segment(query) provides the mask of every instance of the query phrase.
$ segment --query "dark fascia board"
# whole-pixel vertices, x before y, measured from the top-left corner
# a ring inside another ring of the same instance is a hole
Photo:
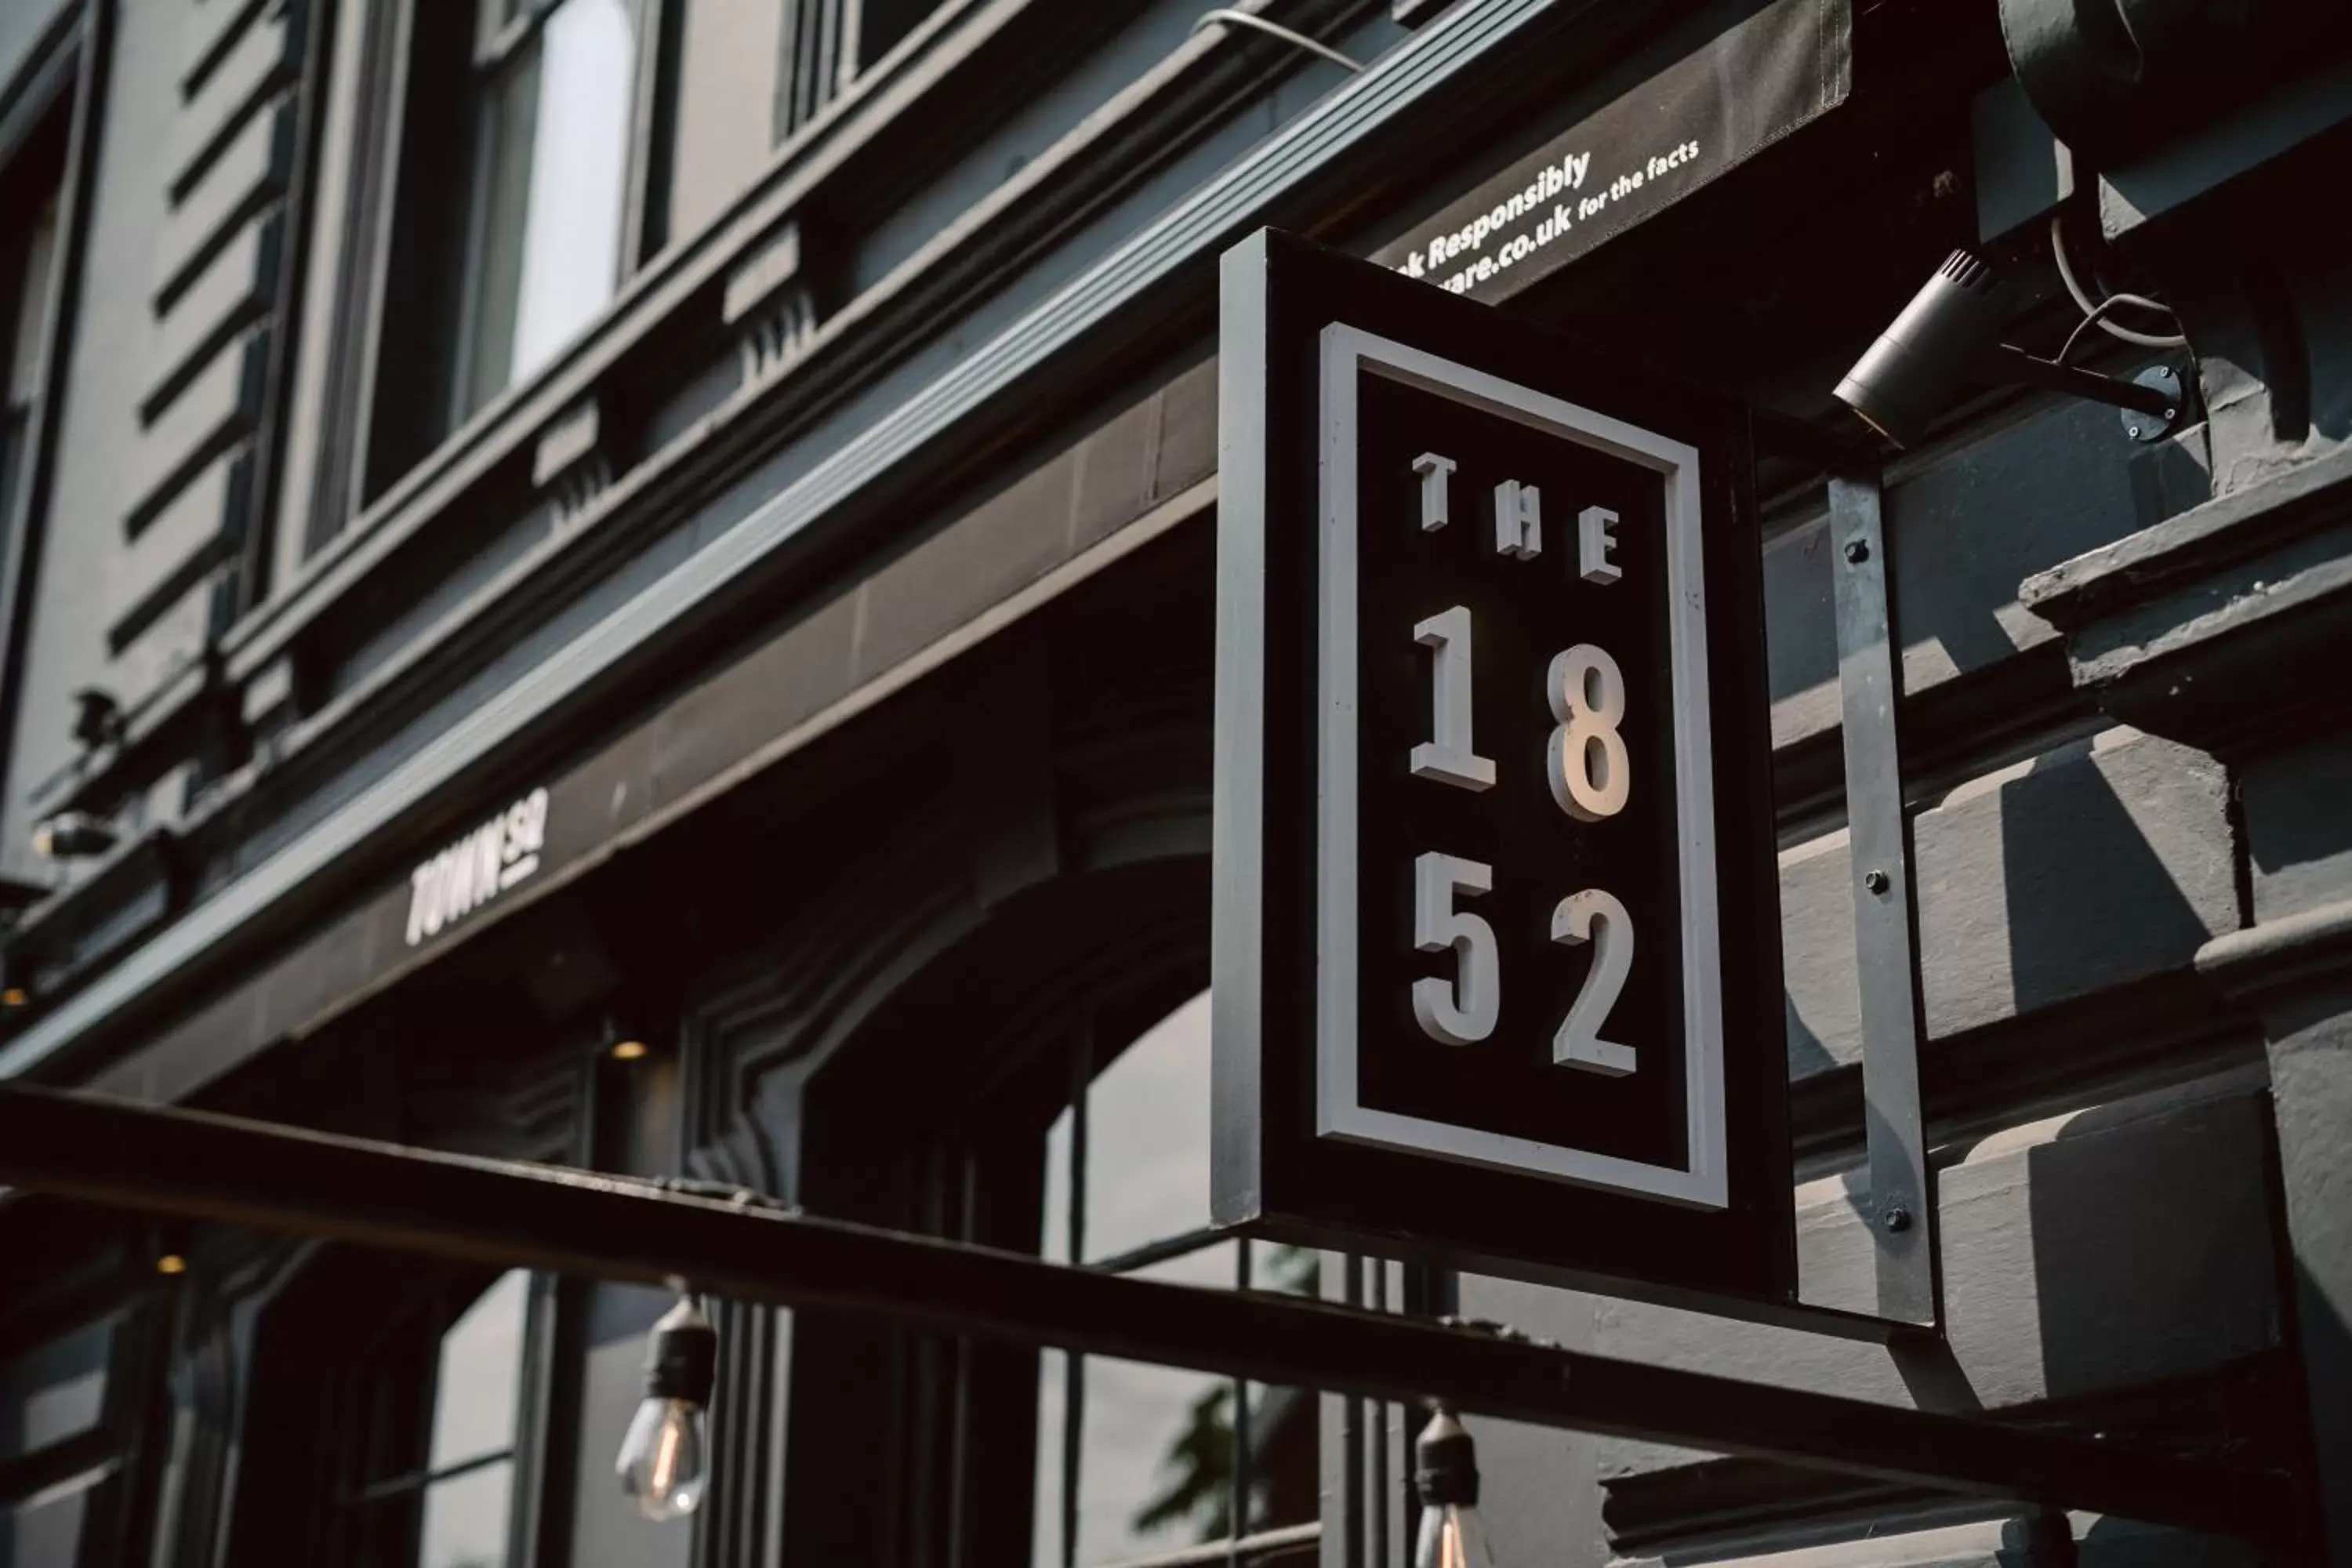
[[[1402,118],[1517,58],[1554,54],[1531,42],[1599,9],[1599,0],[1496,0],[1449,14],[1250,149],[1218,177],[1169,209],[659,580],[571,643],[563,658],[541,664],[473,710],[276,854],[204,902],[0,1048],[0,1077],[20,1075],[278,919],[299,890],[418,820],[440,793],[475,779],[514,747],[528,745],[623,681],[689,619],[725,611],[749,574],[810,529],[853,507],[885,478],[953,439],[992,405],[1039,392],[1051,372],[1071,373],[1096,351],[1117,350],[1145,331],[1172,300],[1208,289],[1217,255],[1245,234],[1328,197],[1346,176],[1383,153]]]
[[[781,149],[763,177],[701,232],[662,254],[633,278],[604,313],[535,377],[509,388],[396,483],[308,562],[296,580],[231,628],[223,642],[230,679],[240,682],[281,654],[303,630],[331,611],[384,562],[461,503],[467,493],[530,445],[548,423],[596,389],[615,366],[645,342],[665,336],[707,297],[715,297],[733,267],[873,147],[903,132],[908,110],[919,102],[929,113],[958,98],[953,89],[968,72],[983,69],[1001,42],[1058,56],[1052,0],[952,0],[934,19],[833,102]]]

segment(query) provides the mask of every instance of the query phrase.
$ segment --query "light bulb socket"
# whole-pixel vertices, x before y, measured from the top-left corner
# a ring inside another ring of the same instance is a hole
[[[707,1407],[714,1388],[718,1344],[716,1331],[700,1308],[691,1298],[683,1299],[656,1323],[649,1338],[645,1370],[645,1394],[648,1399],[678,1400]]]
[[[1425,1507],[1475,1506],[1479,1498],[1479,1479],[1473,1439],[1450,1411],[1440,1407],[1418,1436],[1415,1445],[1415,1482],[1419,1499]]]

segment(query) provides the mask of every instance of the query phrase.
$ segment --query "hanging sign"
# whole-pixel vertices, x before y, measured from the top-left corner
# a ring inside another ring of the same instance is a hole
[[[1590,364],[1574,342],[1364,262],[1265,231],[1226,254],[1223,287],[1214,986],[1218,1221],[1316,1245],[1402,1249],[1477,1268],[1674,1295],[1789,1299],[1791,1187],[1757,540],[1737,410]]]

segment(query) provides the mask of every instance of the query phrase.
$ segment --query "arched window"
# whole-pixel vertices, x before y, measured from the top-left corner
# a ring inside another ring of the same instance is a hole
[[[1317,1507],[1315,1405],[1297,1393],[1140,1363],[1049,1352],[1041,1357],[1032,1562],[1035,1568],[1093,1568],[1315,1519]],[[1109,1015],[1092,1015],[1076,1032],[1069,1066],[1071,1091],[1045,1136],[1041,1254],[1049,1259],[1196,1286],[1314,1291],[1315,1258],[1298,1249],[1220,1239],[1206,1229],[1210,1200],[1209,996],[1204,991],[1133,1036],[1103,1035]]]

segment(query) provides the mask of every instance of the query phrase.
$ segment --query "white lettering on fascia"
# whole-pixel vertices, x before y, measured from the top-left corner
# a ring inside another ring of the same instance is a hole
[[[545,841],[549,795],[541,787],[418,865],[412,873],[405,942],[413,947],[435,936],[535,873]]]
[[[1427,279],[1454,293],[1464,293],[1537,255],[1644,189],[1681,182],[1668,179],[1700,160],[1701,142],[1686,139],[1664,153],[1654,153],[1589,194],[1578,195],[1591,170],[1591,153],[1576,153],[1539,169],[1528,185],[1453,231],[1439,233],[1409,252],[1394,269],[1409,277]],[[1452,263],[1459,263],[1449,275],[1441,270]],[[1488,252],[1489,239],[1500,241]]]

